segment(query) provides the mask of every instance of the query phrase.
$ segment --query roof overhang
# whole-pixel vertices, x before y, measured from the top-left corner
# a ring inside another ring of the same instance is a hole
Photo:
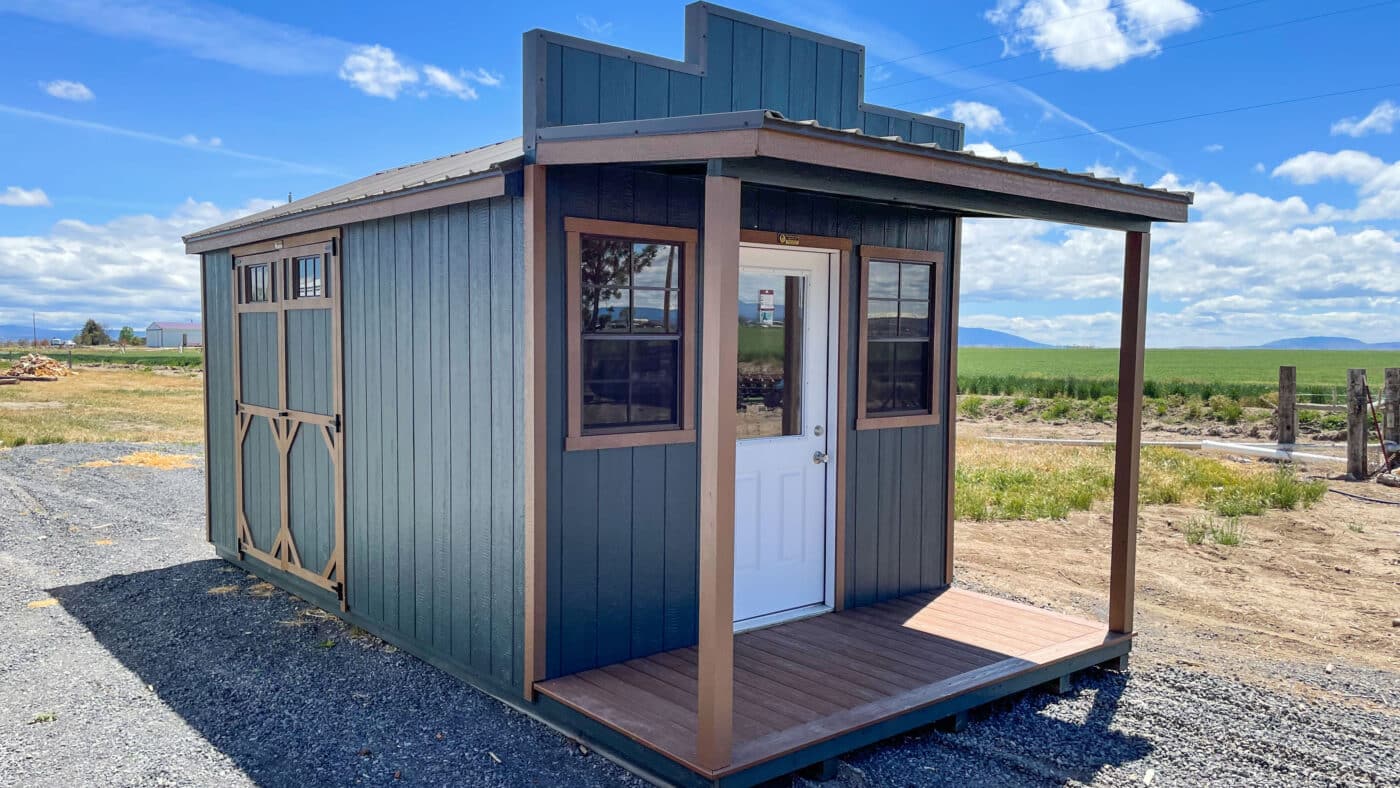
[[[746,181],[942,208],[964,215],[1040,219],[1122,230],[1145,230],[1154,221],[1185,222],[1194,196],[1021,163],[980,157],[972,154],[786,120],[772,113],[753,111],[689,117],[543,128],[539,130],[534,159],[539,164],[660,163],[706,162],[712,174],[732,175]]]

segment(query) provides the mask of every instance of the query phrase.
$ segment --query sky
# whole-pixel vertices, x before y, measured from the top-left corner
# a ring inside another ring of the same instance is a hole
[[[1371,341],[1400,341],[1400,61],[1394,50],[1400,1],[1210,0],[971,0],[964,2],[759,0],[731,4],[742,10],[867,45],[866,101],[963,121],[972,151],[1196,193],[1190,223],[1153,228],[1148,338],[1150,346],[1243,346],[1291,336],[1340,335]],[[199,317],[197,258],[183,254],[180,235],[374,172],[519,135],[522,32],[539,27],[678,59],[683,58],[683,5],[644,0],[511,3],[245,2],[236,5],[184,0],[0,0],[0,325],[76,326],[91,316],[112,327]],[[1017,220],[976,220],[965,223],[960,324],[1003,330],[1051,344],[1116,345],[1123,234]]]

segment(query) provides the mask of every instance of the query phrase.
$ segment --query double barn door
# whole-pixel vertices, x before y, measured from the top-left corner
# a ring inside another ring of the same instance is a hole
[[[345,604],[345,552],[343,391],[338,233],[292,239],[233,257],[235,446],[236,450],[237,539],[240,556],[248,556],[333,593]]]

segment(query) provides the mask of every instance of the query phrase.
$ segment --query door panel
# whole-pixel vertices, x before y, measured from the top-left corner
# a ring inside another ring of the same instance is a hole
[[[344,607],[344,451],[342,430],[343,374],[341,367],[338,232],[324,242],[236,257],[233,267],[235,390],[237,505],[239,552],[337,594]]]
[[[740,257],[739,397],[737,422],[735,536],[735,621],[740,621],[824,603],[827,589],[828,467],[829,342],[828,299],[831,270],[829,253],[745,246]]]

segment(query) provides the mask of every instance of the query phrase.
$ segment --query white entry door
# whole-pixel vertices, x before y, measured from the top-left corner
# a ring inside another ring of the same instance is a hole
[[[828,540],[830,472],[829,451],[831,389],[830,350],[834,335],[830,321],[831,255],[827,252],[744,245],[740,253],[737,429],[735,507],[734,617],[738,629],[809,613],[828,603],[829,547]]]

